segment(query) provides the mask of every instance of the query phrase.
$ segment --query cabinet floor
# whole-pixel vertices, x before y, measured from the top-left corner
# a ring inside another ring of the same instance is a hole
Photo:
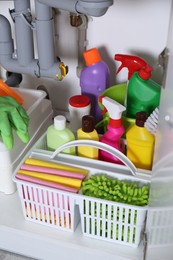
[[[2,250],[0,250],[0,260],[34,260],[33,258],[29,258],[25,256],[21,256],[17,254],[13,254],[13,253]]]

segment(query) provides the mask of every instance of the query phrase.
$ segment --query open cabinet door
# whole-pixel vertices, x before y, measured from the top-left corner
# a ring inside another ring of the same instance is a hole
[[[165,69],[165,79],[164,79],[159,110],[159,118],[156,139],[156,146],[155,159],[153,169],[151,185],[150,200],[149,210],[148,212],[146,228],[146,243],[147,245],[145,255],[145,259],[150,260],[173,260],[173,11],[172,6],[170,17],[170,25],[168,33],[168,40],[167,47],[165,50],[165,55],[163,58]]]

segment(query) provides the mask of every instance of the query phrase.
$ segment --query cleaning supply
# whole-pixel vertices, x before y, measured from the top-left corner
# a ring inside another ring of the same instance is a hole
[[[152,168],[153,157],[154,147],[155,138],[154,135],[149,132],[144,126],[145,122],[146,122],[147,116],[146,112],[138,112],[136,115],[136,124],[131,127],[126,134],[127,146],[127,156],[137,168],[145,169],[147,170],[151,170]]]
[[[134,73],[138,71],[143,67],[146,67],[147,63],[146,61],[141,58],[137,56],[122,54],[115,54],[114,60],[122,62],[121,63],[121,64],[116,73],[117,75],[124,67],[128,69],[128,80],[130,80],[130,79],[133,74]]]
[[[14,129],[16,133],[23,143],[27,143],[30,139],[28,130],[29,124],[29,117],[27,113],[23,107],[11,96],[0,96],[0,133],[2,140],[5,145],[7,149],[11,150],[13,147],[14,143],[13,132],[12,130]]]
[[[61,163],[51,162],[37,159],[33,158],[26,158],[25,163],[26,164],[36,166],[46,167],[54,169],[69,171],[79,173],[86,175],[88,175],[88,170],[83,168],[77,167],[76,167],[69,165]]]
[[[82,127],[82,118],[84,115],[88,115],[90,114],[91,106],[90,98],[88,96],[84,95],[77,95],[70,97],[69,102],[69,107],[70,119],[70,123],[69,127],[76,135],[77,130]]]
[[[65,185],[76,188],[80,189],[82,181],[83,180],[77,179],[66,177],[58,176],[50,174],[43,173],[32,171],[25,170],[19,169],[18,172],[18,174],[20,174],[36,178],[43,180],[48,181]]]
[[[149,194],[149,187],[148,185],[144,185],[140,186],[139,183],[135,182],[129,182],[125,180],[118,180],[118,179],[107,176],[103,173],[99,173],[99,174],[94,175],[83,181],[82,186],[82,194],[92,197],[108,200],[122,203],[134,205],[139,206],[145,206],[148,204]]]
[[[75,188],[65,185],[60,184],[53,182],[47,181],[40,179],[25,175],[24,175],[17,173],[15,174],[16,178],[20,180],[29,182],[40,185],[45,186],[52,188],[61,190],[69,192],[77,193],[80,190],[76,188]]]
[[[75,138],[74,134],[70,129],[66,127],[66,119],[64,116],[60,115],[59,115],[55,117],[54,118],[54,124],[49,126],[47,130],[46,137],[47,142],[47,146],[48,150],[53,151],[54,151],[59,147],[65,143],[75,140]],[[66,149],[61,153],[63,153],[75,155],[75,149],[74,147]]]
[[[156,108],[147,119],[145,123],[144,122],[144,127],[150,132],[155,135],[156,135],[158,123],[159,113],[159,109],[157,106]]]
[[[122,63],[122,64],[118,70],[117,72],[118,74],[120,70],[125,67],[127,68],[129,72],[128,77],[129,82],[128,82],[126,102],[126,116],[130,118],[135,118],[137,112],[144,111],[148,114],[146,115],[149,116],[155,108],[159,106],[160,98],[160,85],[155,82],[151,79],[151,75],[152,69],[144,60],[138,57],[129,55],[117,54],[115,56],[115,60],[123,62]]]
[[[91,115],[94,116],[95,122],[96,123],[103,119],[102,118],[101,110],[98,104],[98,98],[103,91],[108,87],[110,87],[110,73],[109,69],[107,65],[102,59],[97,48],[93,48],[88,50],[83,53],[84,59],[85,59],[86,67],[81,71],[80,78],[81,93],[90,97],[91,101]]]
[[[90,115],[86,115],[82,117],[82,128],[78,129],[77,132],[77,139],[79,140],[83,139],[88,140],[92,140],[99,141],[99,136],[97,132],[94,127],[94,117]],[[78,155],[84,157],[95,159],[98,159],[98,149],[93,147],[79,146],[78,149]]]
[[[0,96],[9,96],[13,97],[16,101],[17,102],[18,102],[21,106],[24,102],[23,98],[14,91],[13,90],[12,88],[11,88],[4,82],[0,79]]]
[[[104,110],[103,113],[104,113],[108,112],[109,116],[109,122],[107,126],[107,130],[104,134],[104,135],[100,137],[100,141],[109,145],[117,149],[122,152],[123,152],[123,148],[121,138],[124,133],[125,130],[123,125],[122,124],[122,113],[126,108],[122,105],[116,101],[108,97],[104,96],[100,96],[99,98],[99,102],[104,106]],[[122,163],[119,159],[103,150],[99,150],[99,160],[115,163],[122,164]]]
[[[26,164],[22,164],[20,168],[22,170],[36,171],[37,172],[46,173],[54,175],[67,177],[79,179],[84,179],[86,176],[87,175],[75,172],[62,170],[56,169],[45,167],[30,165]]]

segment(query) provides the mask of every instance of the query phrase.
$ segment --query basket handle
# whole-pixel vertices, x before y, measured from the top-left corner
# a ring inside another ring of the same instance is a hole
[[[117,149],[109,145],[98,141],[90,140],[75,140],[64,144],[55,150],[51,156],[50,155],[50,159],[55,159],[53,158],[65,149],[77,146],[92,146],[92,147],[100,149],[105,151],[111,154],[116,157],[124,163],[129,169],[133,176],[134,175],[135,177],[137,170],[133,163],[121,152]]]

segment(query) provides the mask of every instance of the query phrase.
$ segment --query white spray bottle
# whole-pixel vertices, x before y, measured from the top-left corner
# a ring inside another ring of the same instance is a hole
[[[101,96],[99,97],[99,101],[104,107],[103,114],[107,112],[108,112],[109,116],[109,122],[107,127],[107,131],[104,135],[100,137],[100,141],[109,145],[117,149],[122,152],[123,152],[123,150],[121,138],[125,131],[125,130],[122,124],[122,112],[126,110],[126,108],[122,105],[116,101],[106,96]],[[100,149],[99,154],[99,160],[115,163],[119,164],[123,164],[122,163],[119,159],[112,155]]]

